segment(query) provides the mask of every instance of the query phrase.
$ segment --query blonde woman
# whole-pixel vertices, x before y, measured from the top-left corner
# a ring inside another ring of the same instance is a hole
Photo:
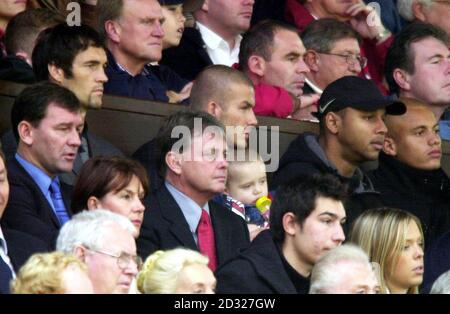
[[[157,251],[147,258],[140,272],[137,277],[137,285],[139,292],[147,294],[191,294],[195,293],[200,294],[211,294],[215,292],[216,280],[212,272],[208,267],[208,258],[195,251],[181,248],[164,251]]]
[[[21,268],[11,286],[12,293],[17,294],[93,294],[93,289],[92,283],[88,276],[87,266],[73,255],[59,252],[34,254]]]
[[[421,225],[419,219],[415,216],[403,210],[390,208],[379,208],[364,212],[355,222],[351,232],[350,241],[358,245],[368,254],[371,261],[380,264],[380,279],[381,293],[410,294],[418,293],[418,287],[422,283],[424,270],[423,251],[423,234]]]

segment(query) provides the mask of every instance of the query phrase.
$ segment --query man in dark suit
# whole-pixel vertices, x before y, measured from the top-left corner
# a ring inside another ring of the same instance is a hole
[[[58,174],[71,171],[79,147],[81,143],[80,134],[83,126],[82,107],[76,96],[70,90],[49,82],[44,82],[27,87],[16,99],[12,109],[11,117],[14,134],[18,142],[18,149],[14,157],[7,162],[8,178],[10,185],[10,198],[1,221],[2,227],[23,232],[42,240],[50,247],[54,247],[57,234],[60,228],[70,217],[68,198],[70,193],[65,184],[59,182]]]
[[[138,250],[141,256],[145,257],[159,249],[165,250],[181,246],[196,250],[208,256],[210,260],[209,267],[214,270],[219,265],[236,255],[239,249],[245,247],[249,244],[249,236],[245,222],[238,216],[221,206],[210,201],[215,195],[224,192],[228,165],[225,159],[227,148],[223,127],[215,118],[206,113],[198,112],[181,112],[173,114],[160,130],[156,139],[158,162],[161,171],[165,173],[165,182],[155,194],[146,199],[146,205],[148,209],[145,214],[140,236],[138,240]]]
[[[100,109],[102,105],[103,86],[107,79],[104,69],[106,62],[106,54],[99,36],[94,30],[86,26],[69,26],[65,24],[61,24],[44,31],[39,37],[33,52],[33,69],[38,81],[47,80],[67,88],[75,94],[83,106],[82,114],[84,120],[88,109]],[[122,152],[104,139],[95,136],[89,132],[86,123],[81,136],[81,144],[72,171],[61,176],[62,182],[72,185],[83,164],[87,159],[99,155],[112,156],[116,155],[123,156]],[[11,131],[7,132],[2,138],[5,153],[8,159],[13,157],[18,146]]]
[[[195,27],[185,29],[179,46],[164,50],[161,64],[165,64],[171,68],[184,78],[191,81],[206,67],[213,64],[221,64],[230,66],[238,62],[238,58],[240,43],[242,38],[241,34],[248,30],[250,26],[250,21],[252,16],[254,0],[235,1],[225,0],[218,0],[214,1],[205,1],[202,7],[193,13],[196,21]]]
[[[52,250],[44,242],[37,238],[17,230],[7,229],[3,229],[0,225],[0,294],[9,293],[9,283],[14,274],[14,270],[19,270],[20,268],[32,254],[40,252],[46,252]],[[0,146],[0,221],[1,219],[5,208],[8,202],[9,196],[9,183],[7,177],[6,160]]]

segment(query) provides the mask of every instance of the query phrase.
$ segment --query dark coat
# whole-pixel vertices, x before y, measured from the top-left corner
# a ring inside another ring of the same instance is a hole
[[[88,150],[89,158],[102,155],[103,156],[124,156],[120,150],[104,139],[96,136],[87,131],[87,125],[85,125],[82,136],[86,138],[88,145]],[[1,140],[4,152],[6,156],[7,160],[14,158],[17,148],[17,144],[16,140],[12,131],[8,131],[2,136]],[[62,174],[59,176],[61,181],[69,185],[74,185],[75,180],[80,171],[83,164],[82,160],[78,151],[74,164],[73,168],[71,172]]]
[[[59,221],[51,206],[33,179],[19,163],[14,157],[7,162],[8,179],[10,186],[10,197],[6,208],[1,220],[3,230],[11,229],[26,233],[43,241],[49,247],[54,249],[56,244],[56,239],[61,226]],[[71,187],[61,182],[61,192],[64,203],[68,211],[69,216],[71,216],[70,207],[70,196],[72,191]]]
[[[147,173],[150,183],[150,189],[152,193],[155,193],[161,186],[164,182],[164,178],[158,174],[158,166],[157,154],[155,150],[155,140],[153,139],[140,147],[133,153],[132,158],[135,159],[141,163],[147,171]]]
[[[382,153],[379,159],[379,165],[378,169],[369,173],[375,187],[382,195],[383,203],[387,206],[400,208],[410,212],[419,218],[424,232],[426,247],[430,245],[434,240],[441,236],[450,229],[450,180],[442,169],[431,171],[415,169],[393,158]]]
[[[206,50],[205,44],[198,29],[196,28],[189,27],[184,30],[180,43],[177,47],[168,48],[163,51],[162,59],[160,63],[166,65],[176,72],[180,76],[190,81],[194,80],[199,73],[205,68],[213,63]]]
[[[279,167],[274,176],[272,189],[293,179],[307,175],[328,173],[336,176],[345,184],[349,186],[349,196],[344,204],[346,211],[347,219],[343,229],[347,235],[354,220],[364,211],[371,208],[375,208],[383,206],[381,195],[374,188],[369,177],[362,172],[358,167],[353,176],[349,178],[341,176],[338,171],[328,160],[325,154],[317,142],[317,136],[311,133],[305,133],[300,135],[291,143],[286,151],[281,158]]]
[[[252,242],[249,248],[241,251],[238,256],[221,266],[216,272],[217,284],[217,293],[256,294],[296,294],[297,292],[285,269],[278,251],[272,237],[271,233],[267,230],[260,233]]]
[[[2,228],[8,248],[8,255],[15,270],[17,272],[20,268],[28,259],[32,255],[36,253],[43,253],[52,251],[55,248],[50,246],[39,238],[23,232],[11,229]]]
[[[22,59],[12,55],[9,55],[3,58],[0,58],[0,80],[10,81],[18,83],[27,84],[35,83],[36,81],[33,70],[27,62]]]
[[[421,288],[421,293],[429,293],[431,289],[433,284],[438,277],[449,270],[450,270],[450,230],[441,237],[434,241],[434,242],[426,251],[424,261],[425,262],[424,269],[424,275],[423,282]]]
[[[153,195],[148,196],[145,201],[146,209],[140,235],[137,241],[139,255],[144,258],[158,250],[172,249],[178,247],[186,247],[193,250],[199,250],[192,235],[187,222],[180,208],[166,187],[163,184],[160,189]],[[250,244],[248,230],[244,220],[235,214],[214,202],[210,201],[209,204],[210,215],[214,230],[218,265],[222,264],[229,259],[236,255],[239,249],[247,247]]]

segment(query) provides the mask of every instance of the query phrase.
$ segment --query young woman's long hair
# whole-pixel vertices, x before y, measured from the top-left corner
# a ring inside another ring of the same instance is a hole
[[[352,228],[350,236],[350,241],[358,245],[368,254],[370,261],[380,265],[380,271],[379,278],[382,293],[388,293],[387,279],[392,276],[406,242],[408,226],[412,220],[416,223],[423,239],[423,233],[420,221],[417,217],[407,211],[391,208],[379,208],[365,211],[355,222]],[[408,289],[407,294],[413,294],[418,293],[418,285]]]

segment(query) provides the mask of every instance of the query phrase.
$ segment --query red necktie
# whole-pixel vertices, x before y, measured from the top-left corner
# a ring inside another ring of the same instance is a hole
[[[198,244],[200,252],[204,255],[208,256],[209,260],[209,264],[208,265],[211,270],[215,271],[217,264],[216,252],[214,234],[211,221],[209,215],[206,210],[202,209],[202,213],[197,229]]]

